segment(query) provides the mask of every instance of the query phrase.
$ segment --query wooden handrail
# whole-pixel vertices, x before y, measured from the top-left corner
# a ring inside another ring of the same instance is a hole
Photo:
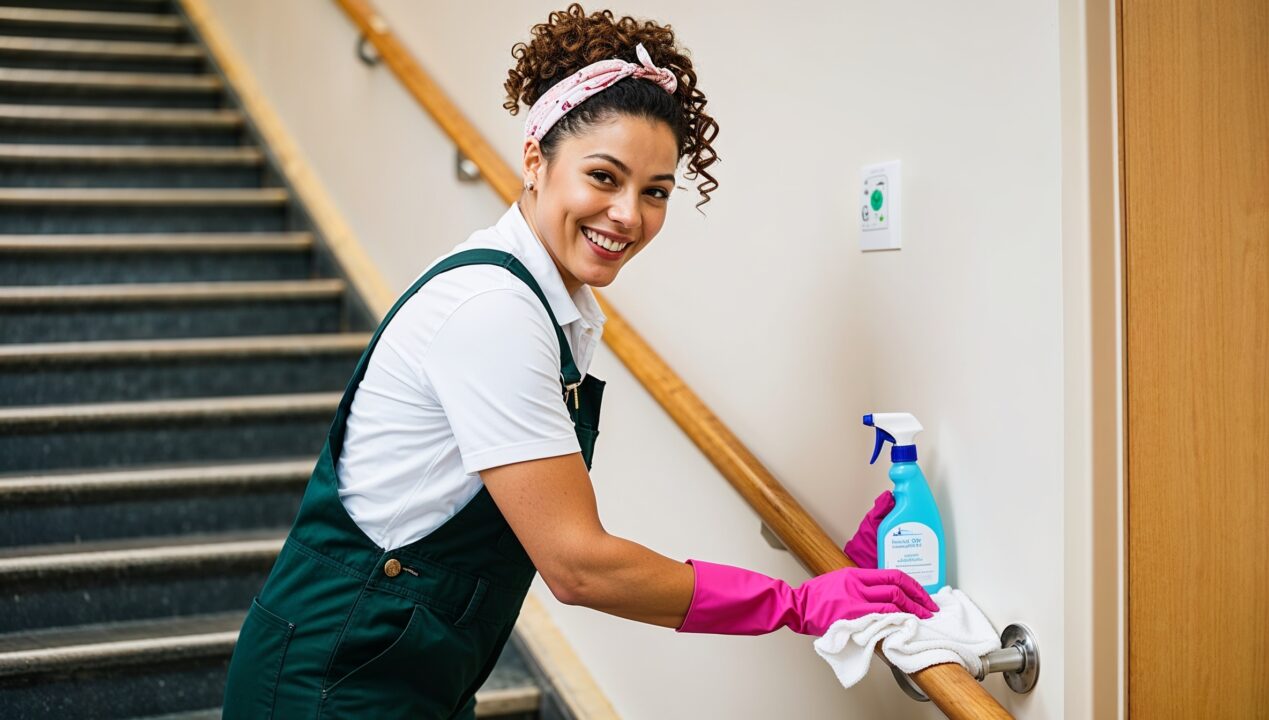
[[[829,536],[775,478],[624,319],[598,292],[594,293],[607,317],[602,339],[791,552],[814,575],[853,565]],[[419,103],[449,135],[463,155],[475,162],[481,174],[505,203],[516,201],[522,188],[519,177],[448,98],[393,33],[368,0],[335,0],[378,52],[381,59]],[[961,665],[942,663],[910,675],[914,682],[949,719],[1013,718]]]

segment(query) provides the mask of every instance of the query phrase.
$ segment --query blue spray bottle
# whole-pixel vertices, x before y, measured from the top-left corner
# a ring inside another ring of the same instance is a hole
[[[895,506],[878,527],[878,567],[885,569],[901,569],[915,579],[931,594],[946,585],[945,568],[945,547],[943,529],[937,505],[917,461],[917,452],[914,438],[924,427],[909,413],[877,413],[863,416],[863,425],[876,428],[876,443],[870,464],[875,463],[885,443],[892,442],[890,478],[894,485]]]

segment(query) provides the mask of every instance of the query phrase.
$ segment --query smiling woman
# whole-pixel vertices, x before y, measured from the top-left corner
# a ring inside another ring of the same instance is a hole
[[[685,159],[705,203],[718,184],[709,174],[717,125],[707,114],[690,59],[677,47],[670,27],[601,12],[588,15],[576,3],[533,28],[533,41],[513,47],[517,63],[506,84],[509,110],[528,103],[523,146],[524,192],[493,226],[480,230],[426,268],[382,321],[353,373],[284,548],[244,621],[229,670],[224,717],[474,718],[475,693],[490,674],[537,572],[560,601],[684,632],[763,634],[783,627],[818,636],[833,620],[902,609],[927,617],[936,607],[920,586],[900,571],[849,568],[815,578],[799,587],[744,569],[692,560],[680,562],[604,531],[589,478],[605,382],[587,373],[606,321],[590,288],[606,286],[661,232],[680,160]],[[881,519],[874,512],[860,526],[865,539]]]

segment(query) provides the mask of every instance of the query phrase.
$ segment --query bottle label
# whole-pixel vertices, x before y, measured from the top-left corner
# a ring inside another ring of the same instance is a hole
[[[883,569],[900,569],[924,586],[931,586],[938,582],[940,573],[939,562],[939,539],[929,526],[918,522],[907,522],[891,527],[884,540],[884,554]]]

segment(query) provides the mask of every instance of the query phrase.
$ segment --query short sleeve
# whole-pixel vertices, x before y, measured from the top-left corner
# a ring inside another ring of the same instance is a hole
[[[420,363],[420,371],[433,389],[447,417],[467,474],[501,465],[580,452],[574,428],[563,401],[560,382],[560,350],[554,328],[537,297],[513,288],[488,289],[463,301],[436,331]]]

